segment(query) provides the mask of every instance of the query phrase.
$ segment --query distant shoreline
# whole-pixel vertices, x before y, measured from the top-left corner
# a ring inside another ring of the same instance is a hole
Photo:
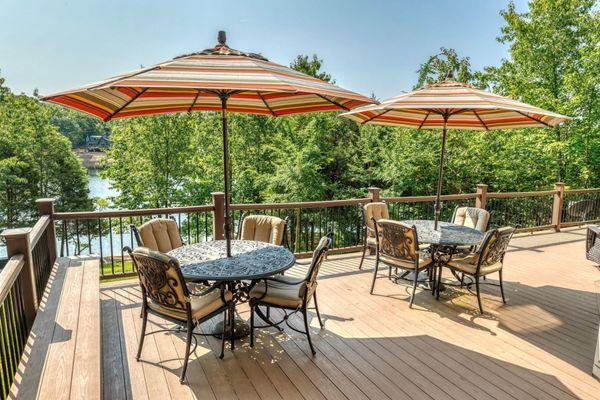
[[[99,151],[91,152],[84,148],[76,148],[72,150],[81,162],[82,166],[87,169],[101,169],[101,161],[107,157],[106,153]]]

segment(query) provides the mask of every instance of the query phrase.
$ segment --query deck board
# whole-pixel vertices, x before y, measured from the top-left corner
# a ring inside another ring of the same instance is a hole
[[[318,354],[312,358],[305,337],[287,328],[281,334],[272,329],[257,331],[255,349],[249,348],[247,339],[240,341],[233,355],[227,346],[224,360],[218,360],[220,339],[199,337],[197,351],[189,358],[188,385],[179,385],[178,379],[185,346],[183,334],[157,333],[147,337],[141,362],[135,361],[140,323],[140,292],[135,281],[105,284],[100,287],[103,341],[104,399],[318,399],[456,399],[518,400],[525,399],[600,399],[600,384],[591,374],[599,317],[596,281],[600,281],[600,271],[584,257],[585,233],[584,229],[570,229],[557,234],[543,233],[520,235],[514,238],[507,253],[504,273],[507,304],[501,304],[498,288],[483,287],[485,315],[478,316],[476,298],[464,289],[450,287],[437,302],[426,290],[418,292],[413,310],[408,308],[408,285],[394,283],[384,278],[378,279],[374,295],[368,295],[374,258],[368,256],[362,271],[357,270],[360,254],[355,253],[329,257],[321,271],[319,287],[319,303],[326,328],[320,331],[315,313],[310,313],[313,341]],[[148,330],[170,327],[166,321],[151,316]],[[304,267],[296,267],[288,275],[301,277]],[[209,332],[216,320],[202,325],[203,332]],[[239,309],[241,317],[248,318],[247,306]],[[292,318],[293,323],[302,326],[301,318]]]

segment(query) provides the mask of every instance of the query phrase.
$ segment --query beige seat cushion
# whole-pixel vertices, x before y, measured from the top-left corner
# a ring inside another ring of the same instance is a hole
[[[484,209],[473,207],[461,207],[456,210],[453,221],[456,224],[461,225],[475,229],[481,232],[485,232],[490,218],[490,213]]]
[[[472,254],[462,257],[453,258],[448,264],[454,268],[472,275],[476,273],[477,266],[477,262],[478,254]],[[480,267],[480,275],[486,275],[491,273],[496,272],[502,269],[502,261],[489,265]]]
[[[393,266],[405,269],[415,269],[415,264],[411,261],[405,261],[395,258],[389,257],[383,256],[385,255],[380,255],[380,261]],[[430,255],[426,254],[422,254],[419,260],[418,269],[422,269],[427,267],[432,263],[432,259]]]
[[[192,316],[192,320],[197,322],[198,321],[225,305],[225,304],[221,298],[221,291],[217,289],[207,294],[200,296],[190,295]],[[149,308],[160,314],[166,315],[179,320],[186,321],[187,317],[185,312],[164,307],[153,301],[149,301],[148,304]],[[230,291],[226,291],[224,296],[227,302],[232,301],[232,294]]]
[[[375,247],[377,245],[377,241],[375,237],[369,236],[367,238],[367,246],[371,246]]]
[[[285,227],[285,221],[278,217],[259,215],[254,215],[252,216],[248,216],[243,219],[240,238],[243,240],[252,240],[264,242],[276,245],[282,245]]]
[[[306,284],[305,280],[298,284],[289,285],[280,283],[275,281],[268,280],[268,286],[266,292],[266,296],[261,298],[265,292],[265,282],[264,280],[257,283],[250,293],[250,297],[259,299],[260,302],[272,304],[278,306],[293,308],[301,307]],[[294,278],[283,276],[277,278],[277,279],[289,282],[298,281],[298,278]],[[312,296],[312,290],[309,294],[309,298]]]
[[[166,218],[157,218],[149,221],[140,226],[138,230],[144,247],[150,248],[149,249],[166,253],[183,245],[178,228],[177,224],[174,220]]]

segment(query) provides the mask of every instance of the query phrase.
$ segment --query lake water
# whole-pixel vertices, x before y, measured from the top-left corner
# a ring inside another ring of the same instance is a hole
[[[118,193],[118,191],[112,188],[108,179],[99,176],[99,170],[90,169],[88,170],[90,197],[93,198],[97,197],[105,199],[112,196],[116,196]]]

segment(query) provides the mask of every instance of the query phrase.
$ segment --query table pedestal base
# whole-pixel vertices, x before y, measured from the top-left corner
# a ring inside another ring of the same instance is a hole
[[[239,339],[249,335],[250,331],[250,327],[248,323],[241,319],[236,317],[234,320],[234,328],[233,339]],[[212,333],[216,337],[220,338],[225,328],[225,337],[228,341],[232,339],[231,334],[231,327],[229,323],[226,323],[224,328],[223,320],[214,325],[215,326]]]

